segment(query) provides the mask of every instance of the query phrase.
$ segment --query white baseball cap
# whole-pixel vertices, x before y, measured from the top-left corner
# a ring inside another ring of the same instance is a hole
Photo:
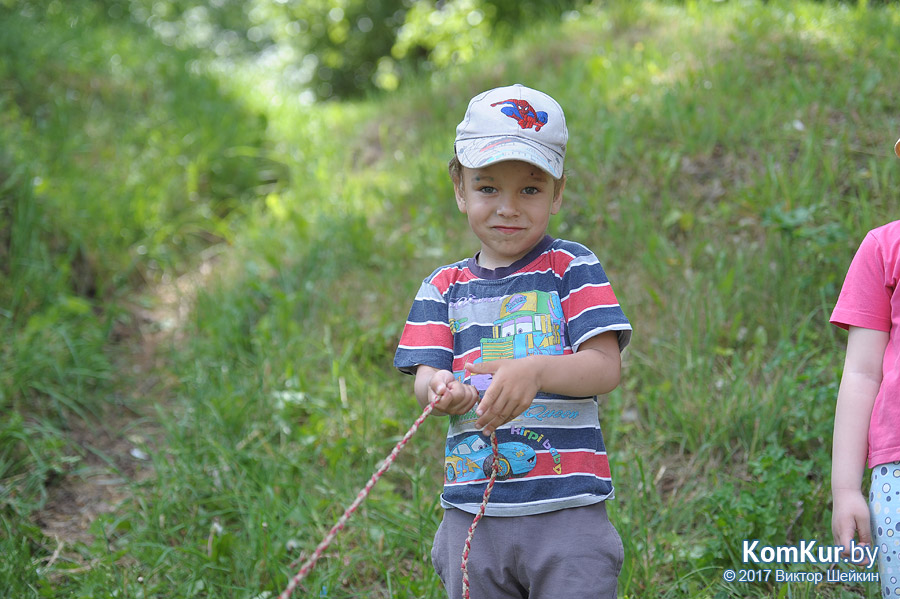
[[[458,125],[455,146],[456,155],[463,166],[470,168],[480,168],[496,162],[515,160],[520,160],[537,166],[559,180],[562,176],[568,136],[563,110],[555,100],[546,94],[519,84],[496,88],[477,95],[470,101],[463,121]]]
[[[900,140],[899,138],[895,145],[895,153],[899,158],[900,156]]]

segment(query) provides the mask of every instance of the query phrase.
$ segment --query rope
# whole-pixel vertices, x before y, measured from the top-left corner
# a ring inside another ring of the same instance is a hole
[[[375,485],[396,459],[400,452],[432,411],[442,396],[437,396],[432,402],[425,407],[422,413],[385,459],[353,502],[344,513],[281,593],[277,599],[288,599],[300,582],[308,575],[324,552],[335,538],[340,531],[344,529],[349,519],[366,498]],[[485,490],[483,501],[479,511],[470,527],[463,555],[462,567],[465,599],[469,599],[467,564],[469,551],[476,526],[483,515],[498,472],[498,450],[496,435],[492,433],[491,438],[494,458],[491,478]]]
[[[492,432],[491,438],[493,461],[491,475],[488,483],[485,489],[482,502],[478,511],[469,529],[463,552],[461,565],[463,588],[463,599],[470,599],[469,588],[469,579],[467,566],[471,544],[477,526],[485,512],[487,504],[499,470],[499,457],[498,446],[495,432]]]

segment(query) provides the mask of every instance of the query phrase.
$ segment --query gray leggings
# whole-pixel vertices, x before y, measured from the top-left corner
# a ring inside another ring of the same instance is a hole
[[[575,597],[587,599],[615,599],[617,594],[617,579],[623,564],[624,552],[620,537],[607,517],[605,502],[592,505],[529,516],[503,517],[485,517],[479,522],[472,544],[468,565],[471,599],[546,599],[564,597]],[[432,560],[450,599],[460,599],[462,595],[461,559],[465,540],[474,516],[457,509],[448,509],[436,534],[432,551]]]

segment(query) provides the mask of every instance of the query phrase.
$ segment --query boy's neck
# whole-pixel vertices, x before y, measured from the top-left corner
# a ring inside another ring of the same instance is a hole
[[[481,251],[477,252],[474,257],[469,259],[469,269],[482,278],[502,278],[509,275],[525,266],[536,258],[539,254],[543,252],[551,245],[554,240],[549,234],[545,234],[543,238],[536,244],[522,257],[508,264],[500,264],[484,263],[482,260]]]

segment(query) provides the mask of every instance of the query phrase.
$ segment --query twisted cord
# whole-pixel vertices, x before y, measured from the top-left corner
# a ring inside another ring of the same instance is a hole
[[[472,542],[476,527],[484,514],[496,479],[499,468],[499,456],[498,445],[496,437],[496,432],[492,432],[491,437],[492,451],[493,458],[491,475],[484,492],[483,499],[478,512],[470,526],[463,551],[461,564],[463,588],[463,599],[470,599],[469,586],[469,579],[467,566]]]
[[[307,576],[321,556],[340,531],[344,529],[348,520],[369,494],[371,490],[382,476],[390,467],[400,452],[432,411],[442,396],[437,396],[432,402],[425,407],[422,413],[399,442],[385,459],[353,502],[346,510],[315,550],[292,579],[277,599],[288,599],[300,582]]]

